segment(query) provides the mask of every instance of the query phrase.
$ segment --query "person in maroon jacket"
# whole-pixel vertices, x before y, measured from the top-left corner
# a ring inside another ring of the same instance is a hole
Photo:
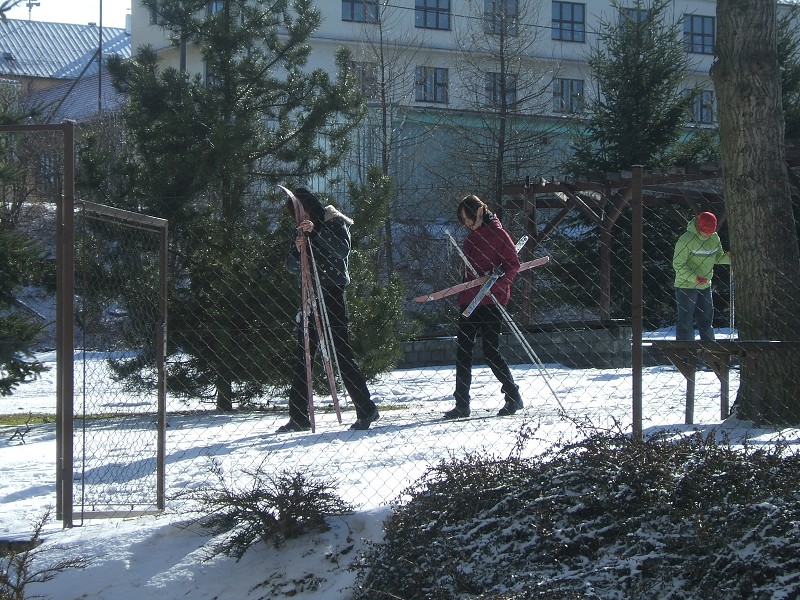
[[[523,407],[523,402],[507,363],[500,353],[501,312],[495,301],[504,307],[509,302],[512,282],[518,272],[520,263],[513,241],[500,222],[484,202],[474,195],[468,195],[460,203],[456,212],[460,222],[470,230],[463,244],[464,253],[479,277],[490,273],[500,265],[505,272],[491,288],[491,295],[487,294],[469,317],[460,315],[457,338],[455,407],[444,414],[446,419],[464,418],[470,415],[470,389],[472,377],[472,361],[476,334],[481,333],[485,360],[500,383],[505,399],[505,405],[498,411],[498,416],[512,415]],[[457,297],[457,303],[463,312],[480,290],[479,286],[461,292]],[[465,282],[476,277],[465,264]]]

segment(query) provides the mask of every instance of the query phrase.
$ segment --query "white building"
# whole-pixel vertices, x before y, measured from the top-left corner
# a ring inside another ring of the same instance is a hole
[[[565,126],[595,92],[586,60],[602,26],[619,20],[608,0],[565,1],[519,0],[318,0],[315,5],[324,17],[311,42],[310,68],[321,67],[333,73],[335,51],[344,45],[352,50],[356,69],[368,98],[375,91],[380,59],[394,71],[391,102],[394,112],[392,166],[396,179],[418,190],[427,185],[431,170],[419,166],[432,157],[403,146],[402,139],[419,139],[419,127],[441,124],[442,115],[459,118],[477,128],[488,125],[481,119],[501,102],[494,56],[497,40],[486,42],[504,14],[514,22],[504,43],[513,45],[508,55],[514,58],[503,94],[514,104],[516,118],[528,121],[526,138],[520,137],[517,148],[509,148],[510,168],[505,180],[552,173],[562,159],[567,134]],[[699,84],[705,91],[694,110],[695,125],[714,126],[715,101],[709,71],[713,58],[716,29],[716,2],[712,0],[672,0],[668,17],[681,26],[692,67],[686,74],[686,88]],[[180,54],[157,24],[157,15],[134,0],[132,7],[132,48],[148,43],[160,52],[164,64],[178,67]],[[359,163],[376,164],[380,155],[367,122],[361,143]],[[187,71],[207,75],[198,50],[187,47],[185,58]],[[222,10],[222,0],[209,2],[208,11]],[[465,168],[485,172],[490,165],[473,164]],[[383,50],[383,59],[376,58],[376,48]]]
[[[603,24],[617,19],[608,0],[588,0],[584,2],[531,0],[346,0],[325,0],[316,2],[324,21],[313,37],[309,68],[322,67],[333,72],[335,50],[344,45],[368,62],[368,46],[373,43],[378,26],[374,24],[378,16],[387,24],[383,26],[387,43],[400,45],[415,53],[416,66],[424,70],[425,85],[418,81],[414,93],[405,99],[409,105],[445,108],[462,108],[459,90],[465,83],[459,79],[457,65],[463,53],[475,50],[465,45],[463,34],[480,19],[482,25],[496,20],[491,11],[503,9],[519,15],[518,36],[535,40],[525,48],[526,58],[546,66],[561,82],[553,87],[553,99],[549,112],[555,116],[575,106],[574,97],[589,86],[590,73],[587,68],[586,59],[591,46],[597,39],[596,32]],[[697,81],[711,85],[708,74],[713,56],[716,25],[716,2],[712,0],[672,0],[670,18],[682,23],[687,50],[692,58],[693,72],[687,74],[687,84]],[[178,53],[157,25],[155,16],[135,0],[132,7],[132,46],[150,44],[162,52],[165,63],[178,67]],[[188,51],[187,69],[191,72],[205,73],[199,53]],[[209,11],[222,6],[221,2],[209,2]]]

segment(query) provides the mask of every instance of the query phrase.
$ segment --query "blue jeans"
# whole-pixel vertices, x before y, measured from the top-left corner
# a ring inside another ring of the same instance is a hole
[[[693,323],[696,319],[701,341],[714,341],[713,319],[714,311],[711,287],[703,289],[683,288],[675,288],[675,293],[677,309],[676,340],[681,341],[691,341],[695,340]]]

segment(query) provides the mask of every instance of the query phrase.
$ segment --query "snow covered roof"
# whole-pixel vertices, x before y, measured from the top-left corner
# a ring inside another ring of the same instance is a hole
[[[70,80],[77,79],[86,67],[85,75],[90,75],[98,72],[98,63],[94,59],[101,39],[100,28],[94,24],[81,25],[9,19],[4,22],[0,20],[0,77],[26,77]],[[131,38],[124,28],[102,27],[102,50],[104,55],[117,54],[129,59],[131,53]]]

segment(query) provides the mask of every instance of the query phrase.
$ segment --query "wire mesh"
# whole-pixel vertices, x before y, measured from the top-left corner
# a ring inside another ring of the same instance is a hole
[[[73,461],[75,505],[83,516],[152,510],[164,504],[159,501],[159,460],[164,460],[158,451],[162,437],[159,433],[160,413],[157,354],[158,332],[163,320],[160,299],[161,229],[129,222],[117,216],[86,208],[78,213],[76,221],[75,339],[74,416]]]
[[[524,199],[511,196],[497,212],[514,242],[529,235],[519,260],[549,257],[549,263],[521,273],[514,281],[499,344],[525,404],[513,417],[496,417],[505,400],[502,388],[484,359],[479,337],[475,348],[469,419],[445,420],[442,415],[454,405],[456,338],[459,309],[451,297],[431,302],[414,302],[412,298],[462,282],[464,268],[459,250],[468,231],[459,224],[454,212],[438,206],[429,218],[421,212],[392,224],[393,276],[400,277],[401,315],[391,332],[363,296],[365,288],[389,281],[384,262],[375,270],[374,255],[354,246],[350,264],[370,264],[369,270],[355,267],[349,289],[351,341],[364,359],[376,338],[398,338],[399,353],[381,370],[368,372],[368,388],[381,416],[366,432],[348,429],[357,416],[350,398],[340,386],[343,420],[338,422],[318,357],[315,366],[315,431],[280,434],[275,430],[287,421],[288,393],[296,350],[300,291],[295,277],[283,268],[284,258],[295,242],[294,223],[274,217],[269,227],[245,234],[204,228],[202,235],[179,230],[171,240],[166,459],[167,495],[212,477],[208,461],[223,461],[231,472],[253,471],[263,459],[281,471],[336,467],[354,506],[370,507],[392,501],[431,465],[430,453],[417,451],[422,445],[442,458],[467,452],[478,435],[486,453],[501,456],[516,452],[542,452],[556,440],[572,439],[591,430],[632,428],[631,215],[625,207],[610,220],[615,197],[576,192],[597,219],[569,199],[549,192],[541,202],[528,192]],[[75,446],[85,445],[92,430],[111,440],[109,447],[98,445],[88,460],[83,484],[99,484],[90,504],[103,502],[103,482],[118,492],[129,483],[131,491],[120,504],[148,503],[141,490],[152,489],[154,422],[146,390],[153,387],[145,369],[121,370],[86,375],[85,424]],[[86,264],[101,265],[119,249],[129,262],[79,294],[90,311],[80,318],[87,329],[83,349],[108,353],[108,358],[130,356],[153,342],[143,340],[153,327],[154,314],[144,309],[154,302],[144,252],[130,252],[132,247],[153,248],[149,232],[105,232],[114,243],[93,244],[88,233],[81,251],[95,254]],[[644,214],[644,340],[675,339],[672,257],[675,242],[692,217],[694,208],[655,201]],[[644,362],[644,428],[687,426],[686,378],[662,353],[648,348]],[[711,369],[696,374],[692,420],[695,424],[720,423],[720,381]],[[714,278],[715,328],[720,337],[733,337],[729,267],[720,265]],[[711,206],[717,198],[716,182],[708,182],[707,196],[693,183],[695,201]],[[117,311],[120,303],[135,305],[142,320],[132,346],[130,309]],[[731,390],[737,390],[738,370],[730,371]],[[374,461],[385,465],[376,479]],[[265,206],[276,215],[279,203]],[[727,245],[724,222],[719,233]]]
[[[478,338],[472,372],[470,419],[443,420],[443,413],[454,406],[456,338],[459,309],[453,297],[418,303],[413,298],[460,283],[465,269],[458,251],[468,231],[457,222],[456,207],[463,194],[448,188],[399,186],[381,226],[365,233],[359,228],[369,216],[338,187],[317,191],[357,222],[352,226],[351,283],[347,288],[352,343],[381,416],[366,432],[348,429],[357,417],[350,397],[339,388],[344,418],[339,423],[318,362],[315,366],[316,432],[275,433],[288,417],[288,392],[296,349],[300,290],[297,279],[285,269],[284,260],[295,241],[295,224],[283,213],[279,194],[245,197],[246,219],[226,224],[214,210],[198,210],[195,222],[170,224],[166,382],[165,463],[158,465],[157,379],[153,364],[158,342],[158,233],[84,212],[76,222],[75,365],[76,418],[76,477],[85,511],[114,515],[158,506],[158,469],[163,468],[168,502],[176,502],[178,493],[214,478],[209,462],[224,463],[226,473],[247,473],[267,460],[274,470],[337,471],[354,506],[369,507],[391,502],[435,460],[474,451],[476,436],[486,454],[536,453],[594,430],[634,429],[634,279],[633,258],[640,252],[644,354],[641,372],[644,432],[712,426],[727,418],[719,374],[706,362],[695,374],[691,412],[687,396],[688,377],[653,343],[675,340],[674,250],[677,241],[700,210],[715,212],[723,249],[735,246],[728,229],[719,176],[676,173],[647,176],[644,187],[641,249],[634,246],[630,180],[539,183],[507,187],[501,205],[491,206],[515,242],[528,235],[519,260],[549,257],[549,263],[521,273],[514,280],[499,343],[525,406],[512,417],[496,417],[506,398],[486,361]],[[758,281],[740,281],[727,264],[712,268],[713,328],[717,340],[738,341],[742,318],[736,295]],[[733,359],[726,375],[734,402],[745,367]],[[50,247],[48,228],[38,234],[44,248]],[[783,314],[790,306],[764,306]],[[754,332],[760,323],[743,323]]]

